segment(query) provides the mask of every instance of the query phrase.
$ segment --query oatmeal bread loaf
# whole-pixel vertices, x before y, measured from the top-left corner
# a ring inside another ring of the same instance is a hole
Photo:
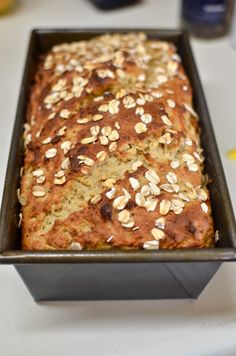
[[[22,205],[22,248],[27,250],[94,249],[120,248],[125,249],[152,249],[197,248],[213,246],[214,234],[210,201],[203,170],[203,157],[199,139],[199,127],[197,115],[192,106],[192,90],[173,44],[146,38],[144,33],[125,34],[107,34],[90,40],[58,45],[40,59],[30,95],[24,134],[25,148],[25,157],[19,194],[19,199]]]

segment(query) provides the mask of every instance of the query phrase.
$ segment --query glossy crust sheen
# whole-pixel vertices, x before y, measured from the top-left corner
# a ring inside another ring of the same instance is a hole
[[[174,47],[171,43],[147,39],[143,33],[130,35],[106,35],[86,41],[56,46],[45,56],[40,59],[29,101],[24,135],[25,143],[25,160],[19,194],[19,199],[22,205],[22,227],[23,235],[22,248],[30,250],[66,249],[143,248],[147,249],[208,247],[213,245],[214,230],[208,191],[203,173],[203,157],[200,149],[197,116],[192,107],[192,94],[190,85]]]

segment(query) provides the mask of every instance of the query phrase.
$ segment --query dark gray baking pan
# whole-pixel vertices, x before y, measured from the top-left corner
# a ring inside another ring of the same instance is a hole
[[[13,264],[25,283],[35,300],[71,300],[114,299],[152,299],[175,298],[196,298],[207,284],[223,262],[236,260],[236,232],[234,216],[227,187],[212,127],[206,103],[187,34],[179,30],[152,30],[138,29],[146,32],[149,37],[171,41],[175,44],[182,59],[186,71],[192,85],[194,96],[194,106],[200,117],[202,147],[206,158],[205,169],[210,181],[209,187],[211,196],[215,229],[219,231],[220,238],[215,248],[206,249],[170,250],[146,251],[147,250],[125,251],[120,250],[100,251],[20,251],[21,231],[18,227],[18,216],[20,208],[16,194],[20,179],[20,170],[23,160],[23,149],[22,134],[29,91],[35,70],[38,56],[48,50],[55,44],[66,42],[84,40],[106,32],[128,32],[133,29],[35,29],[31,34],[20,94],[5,183],[0,220],[0,264]]]

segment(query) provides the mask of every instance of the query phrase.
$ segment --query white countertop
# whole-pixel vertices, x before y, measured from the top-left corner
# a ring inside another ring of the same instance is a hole
[[[236,263],[228,263],[223,265],[201,295],[198,300],[154,301],[72,302],[35,303],[12,266],[0,266],[0,356],[44,356],[84,355],[88,356],[137,355],[153,356],[160,355],[196,355],[223,356],[236,355]],[[20,83],[30,29],[34,27],[132,27],[173,28],[178,25],[178,2],[173,0],[145,0],[142,4],[117,11],[104,13],[97,10],[87,0],[19,0],[17,8],[13,14],[0,18],[0,105],[1,109],[0,122],[0,200],[2,195],[3,184]],[[235,89],[236,67],[236,51],[230,47],[228,39],[223,39],[207,42],[193,39],[192,44],[205,91],[233,204],[236,210],[236,162],[229,161],[225,155],[227,150],[236,146]]]

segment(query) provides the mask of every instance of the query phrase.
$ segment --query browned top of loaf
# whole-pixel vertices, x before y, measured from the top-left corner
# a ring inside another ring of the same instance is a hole
[[[147,40],[144,33],[121,35],[105,35],[90,40],[55,46],[47,55],[41,58],[30,95],[25,130],[25,160],[19,195],[22,206],[23,249],[59,249],[146,248],[144,249],[207,247],[213,245],[213,224],[208,192],[203,173],[203,157],[199,142],[197,115],[192,108],[192,91],[179,57],[172,44],[155,40]]]

